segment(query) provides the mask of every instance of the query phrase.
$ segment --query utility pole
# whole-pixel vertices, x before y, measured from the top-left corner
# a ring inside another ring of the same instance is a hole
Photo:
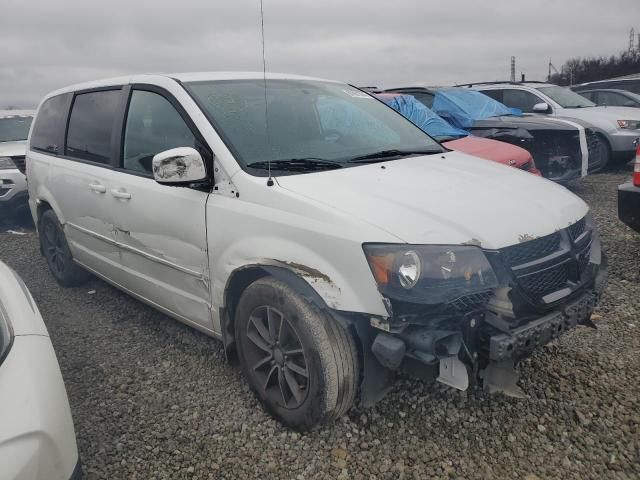
[[[551,79],[551,74],[552,70],[557,74],[559,74],[560,73],[552,63],[550,57],[548,67],[548,76],[547,80],[550,81]]]
[[[511,56],[511,61],[510,76],[510,80],[511,82],[515,82],[515,64],[516,58],[515,56]]]
[[[633,28],[631,28],[629,35],[629,46],[628,51],[631,52],[634,50],[634,44],[636,36],[635,33],[635,29]]]

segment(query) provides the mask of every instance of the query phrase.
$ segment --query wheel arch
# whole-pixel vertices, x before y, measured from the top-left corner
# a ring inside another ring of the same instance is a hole
[[[43,213],[47,210],[52,210],[55,214],[60,224],[64,226],[66,222],[61,210],[59,206],[55,200],[48,194],[48,190],[40,193],[35,200],[36,212],[37,216],[36,227]]]

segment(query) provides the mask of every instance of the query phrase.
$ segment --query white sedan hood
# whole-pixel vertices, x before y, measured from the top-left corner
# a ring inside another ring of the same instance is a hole
[[[401,241],[418,244],[480,244],[483,248],[496,249],[548,234],[568,226],[586,215],[589,209],[583,201],[566,189],[552,182],[522,171],[456,152],[416,157],[323,172],[277,177],[278,185],[300,195],[323,203],[377,227],[395,236]],[[363,238],[362,242],[376,242],[376,238]]]
[[[0,142],[0,157],[5,156],[20,156],[26,154],[26,146],[27,142],[26,141],[20,141]]]
[[[640,120],[640,109],[629,107],[616,107],[596,106],[598,107],[578,108],[567,108],[559,111],[559,116],[564,116],[572,118],[578,118],[583,120],[592,122],[597,126],[601,126],[598,121],[608,120],[612,126],[617,127],[617,120]]]

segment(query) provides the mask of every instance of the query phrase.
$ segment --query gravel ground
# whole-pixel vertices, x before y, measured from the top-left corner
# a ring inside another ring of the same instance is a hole
[[[439,385],[430,387],[404,378],[376,408],[354,411],[335,425],[305,436],[285,430],[263,412],[240,375],[239,368],[226,364],[220,343],[170,319],[96,279],[82,288],[62,289],[53,280],[39,254],[35,234],[18,235],[0,232],[0,258],[20,273],[38,303],[56,349],[70,399],[84,471],[88,479],[207,478],[346,478],[395,479],[399,478],[524,479],[640,478],[640,354],[640,236],[627,229],[616,218],[616,186],[630,177],[628,166],[616,172],[590,176],[574,190],[590,204],[599,223],[610,266],[610,284],[598,311],[597,330],[581,327],[536,353],[521,366],[521,383],[529,398],[525,400],[490,397],[480,392],[461,393]]]

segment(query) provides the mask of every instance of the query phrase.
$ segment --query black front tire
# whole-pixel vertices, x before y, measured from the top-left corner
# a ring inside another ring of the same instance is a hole
[[[86,282],[90,278],[90,274],[74,261],[67,242],[62,226],[54,212],[51,210],[46,210],[40,217],[38,224],[38,230],[41,250],[48,264],[51,273],[58,283],[64,287],[71,287],[78,286]]]
[[[240,298],[236,314],[235,329],[240,363],[251,388],[267,411],[285,426],[301,431],[307,431],[324,424],[330,423],[345,414],[352,406],[356,397],[359,374],[357,349],[352,335],[325,312],[308,302],[285,283],[271,277],[266,277],[256,281],[245,290]]]

